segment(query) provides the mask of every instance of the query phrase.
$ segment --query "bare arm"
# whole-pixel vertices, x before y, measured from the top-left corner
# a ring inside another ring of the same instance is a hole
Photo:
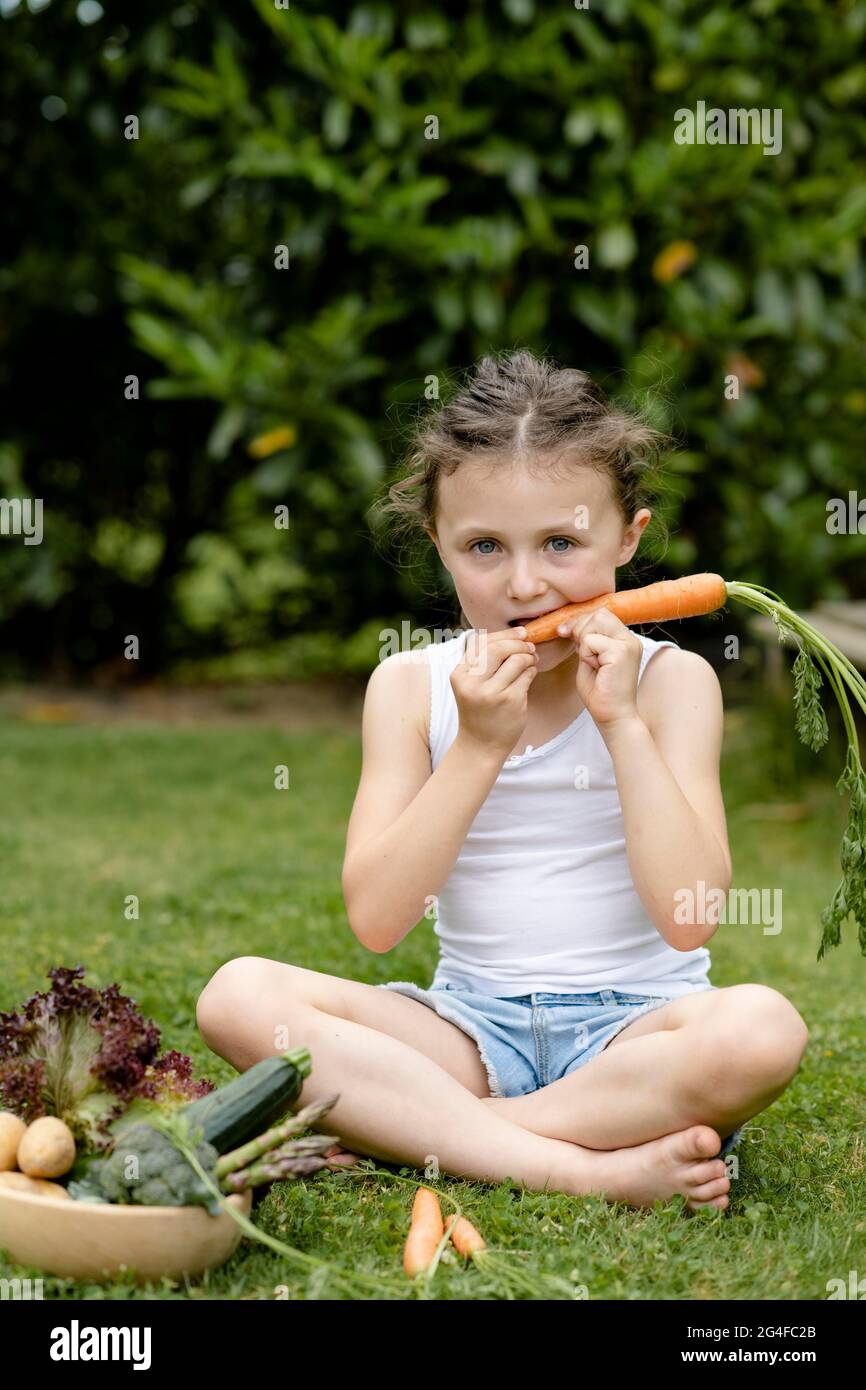
[[[359,942],[379,954],[396,946],[424,915],[427,902],[446,882],[470,828],[499,773],[506,754],[491,749],[460,732],[434,772],[431,767],[425,727],[418,713],[428,707],[430,671],[426,664],[391,656],[374,670],[368,683],[362,722],[363,768],[347,832],[342,884],[349,923]]]
[[[692,653],[663,649],[649,664],[638,689],[639,718],[613,728],[604,735],[614,766],[623,813],[630,870],[640,899],[662,937],[674,948],[685,952],[702,946],[715,932],[718,921],[707,904],[707,922],[690,921],[689,902],[700,905],[702,879],[706,898],[714,888],[726,895],[731,884],[732,870],[719,777],[719,763],[723,723],[723,706],[718,678],[709,663]]]

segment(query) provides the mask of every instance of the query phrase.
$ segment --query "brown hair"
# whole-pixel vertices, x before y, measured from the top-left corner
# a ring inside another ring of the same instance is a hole
[[[424,526],[436,531],[439,477],[451,475],[464,460],[489,458],[493,465],[502,460],[548,469],[572,462],[592,467],[610,476],[613,498],[626,524],[662,490],[658,458],[672,438],[654,427],[639,411],[612,405],[598,383],[582,370],[558,367],[556,363],[524,349],[483,356],[462,386],[458,383],[446,401],[420,416],[410,438],[402,476],[387,487],[387,498],[372,505],[391,539],[411,545],[421,541],[424,553],[433,548]],[[460,609],[460,626],[470,626]],[[668,532],[662,520],[658,522],[666,540]]]

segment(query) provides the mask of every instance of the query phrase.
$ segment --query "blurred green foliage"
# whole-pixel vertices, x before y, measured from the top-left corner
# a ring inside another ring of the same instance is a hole
[[[641,404],[680,440],[663,513],[673,533],[658,575],[708,569],[775,588],[793,605],[866,592],[866,535],[828,535],[826,501],[866,484],[860,439],[866,418],[862,152],[866,135],[865,3],[611,0],[586,10],[515,0],[475,4],[313,3],[279,10],[268,0],[226,6],[139,0],[105,9],[58,0],[26,5],[0,5],[0,172],[4,184],[0,492],[44,498],[46,538],[38,548],[0,537],[0,621],[22,664],[67,672],[118,656],[125,634],[138,633],[145,670],[204,658],[245,663],[256,649],[285,674],[373,665],[379,630],[406,612],[428,627],[453,616],[434,554],[413,569],[390,566],[372,540],[366,511],[401,454],[431,376],[444,384],[488,349],[523,345],[594,373],[617,399]],[[674,112],[697,105],[781,109],[784,146],[774,157],[757,145],[675,144]],[[735,370],[744,384],[739,400],[725,400],[725,376]],[[690,263],[671,271],[675,243],[688,243]],[[253,441],[281,429],[284,443],[254,449]],[[141,399],[124,396],[130,375],[140,379]],[[289,507],[288,530],[273,525],[278,506]],[[578,246],[588,247],[589,268],[574,268]]]

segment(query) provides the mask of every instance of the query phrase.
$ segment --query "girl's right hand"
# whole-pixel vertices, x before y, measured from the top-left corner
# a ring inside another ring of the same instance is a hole
[[[459,731],[485,747],[509,754],[523,731],[527,719],[529,686],[537,671],[537,654],[533,644],[518,635],[523,629],[509,628],[490,634],[475,630],[469,634],[463,659],[457,664],[450,678],[459,712]]]

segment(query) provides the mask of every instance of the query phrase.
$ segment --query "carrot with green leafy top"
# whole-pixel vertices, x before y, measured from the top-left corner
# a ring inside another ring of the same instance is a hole
[[[719,574],[702,573],[633,589],[608,593],[565,606],[521,625],[528,641],[539,643],[557,638],[559,625],[605,607],[625,624],[654,623],[709,613],[723,607],[728,600],[736,600],[772,619],[777,628],[780,642],[789,636],[800,646],[793,666],[796,730],[802,742],[816,753],[828,739],[829,729],[819,693],[823,674],[836,697],[849,741],[845,766],[836,784],[838,792],[850,791],[849,815],[839,855],[843,876],[821,918],[823,933],[817,956],[820,960],[828,948],[839,944],[841,927],[850,912],[858,924],[860,952],[866,956],[866,773],[861,762],[858,736],[849,696],[866,715],[866,682],[851,660],[822,633],[808,623],[771,590],[758,585],[724,580]]]
[[[662,621],[706,614],[724,606],[728,595],[726,582],[719,574],[705,573],[660,582],[646,586],[602,594],[590,599],[570,604],[523,624],[528,642],[545,642],[558,636],[557,629],[560,623],[573,621],[578,617],[605,607],[627,625]]]

